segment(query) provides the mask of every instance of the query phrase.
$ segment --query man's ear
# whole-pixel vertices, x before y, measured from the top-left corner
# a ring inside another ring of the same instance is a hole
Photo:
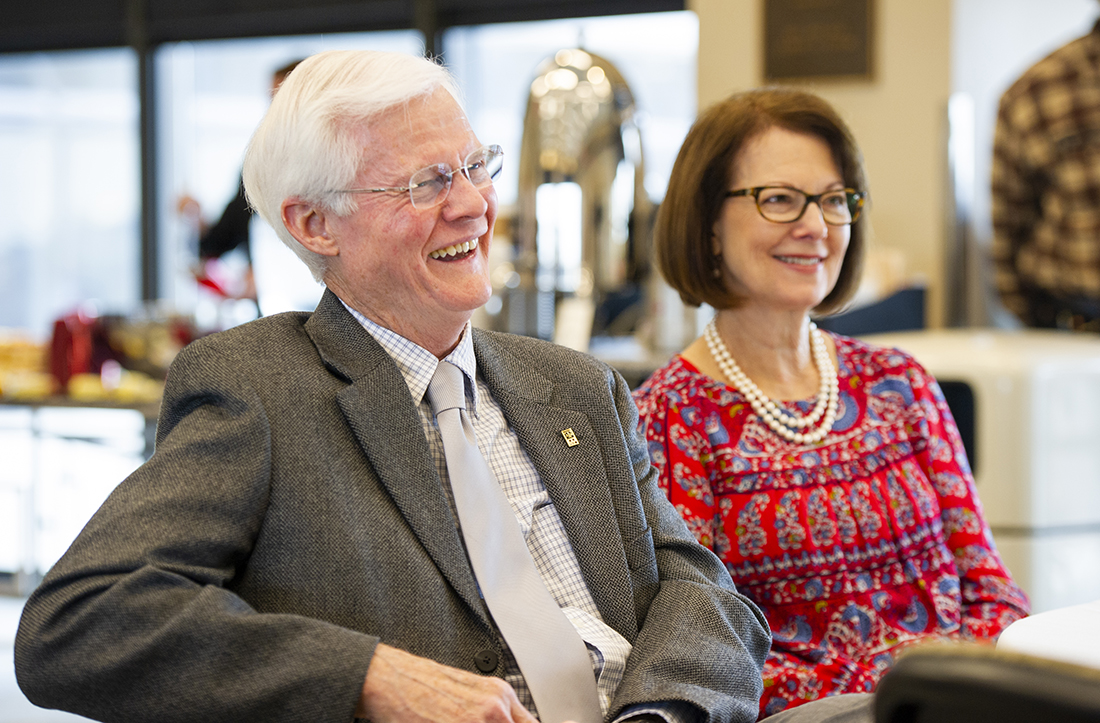
[[[285,199],[282,205],[282,220],[289,233],[307,249],[320,255],[336,257],[339,253],[339,248],[329,227],[327,212],[296,197]]]

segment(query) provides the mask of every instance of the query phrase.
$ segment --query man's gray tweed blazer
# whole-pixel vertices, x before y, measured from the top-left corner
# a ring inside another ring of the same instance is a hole
[[[19,684],[33,702],[109,721],[346,723],[350,721],[377,641],[473,672],[502,649],[477,588],[407,387],[394,362],[329,291],[315,312],[276,315],[196,341],[181,352],[169,372],[153,456],[114,492],[26,604],[14,651]],[[478,370],[541,474],[560,515],[603,619],[634,645],[624,679],[613,701],[612,714],[635,702],[686,700],[707,713],[710,721],[755,721],[769,634],[761,612],[738,593],[721,563],[695,540],[660,490],[636,427],[636,411],[621,376],[587,356],[531,339],[476,330],[474,338]],[[567,447],[561,430],[573,429],[580,445]]]

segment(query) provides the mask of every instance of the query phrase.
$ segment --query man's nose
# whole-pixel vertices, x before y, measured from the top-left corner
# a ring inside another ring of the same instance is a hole
[[[460,171],[454,173],[451,178],[451,187],[447,197],[444,202],[444,215],[449,218],[458,218],[466,216],[479,216],[484,214],[488,207],[488,203],[483,193],[484,189],[477,189],[464,173]]]

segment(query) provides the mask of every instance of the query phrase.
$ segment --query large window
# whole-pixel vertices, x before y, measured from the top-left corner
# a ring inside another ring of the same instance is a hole
[[[0,327],[21,328],[40,338],[48,333],[52,319],[88,302],[110,310],[133,311],[140,295],[138,223],[139,207],[136,56],[126,49],[0,55],[0,203],[6,221],[0,225]]]
[[[52,321],[82,304],[92,304],[102,312],[132,314],[141,311],[140,180],[136,54],[124,49],[0,55],[0,193],[8,221],[0,228],[0,327],[23,329],[41,341],[48,337]],[[174,43],[162,45],[155,55],[157,97],[159,292],[165,307],[188,314],[198,312],[202,295],[193,275],[197,229],[177,212],[179,200],[186,195],[197,200],[206,221],[214,221],[236,192],[244,147],[268,104],[271,72],[288,61],[330,48],[369,48],[422,53],[421,35],[408,31]],[[484,141],[502,143],[510,161],[498,187],[505,214],[516,197],[516,170],[527,93],[538,63],[562,48],[581,46],[612,61],[628,80],[636,98],[647,170],[645,185],[652,199],[662,199],[675,153],[695,114],[696,16],[689,11],[451,28],[442,36],[442,58],[458,77],[474,127]]]

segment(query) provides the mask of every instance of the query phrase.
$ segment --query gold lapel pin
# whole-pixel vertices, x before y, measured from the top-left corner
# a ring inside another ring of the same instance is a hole
[[[579,443],[578,439],[572,428],[568,428],[561,432],[566,442],[569,447],[577,446]]]

